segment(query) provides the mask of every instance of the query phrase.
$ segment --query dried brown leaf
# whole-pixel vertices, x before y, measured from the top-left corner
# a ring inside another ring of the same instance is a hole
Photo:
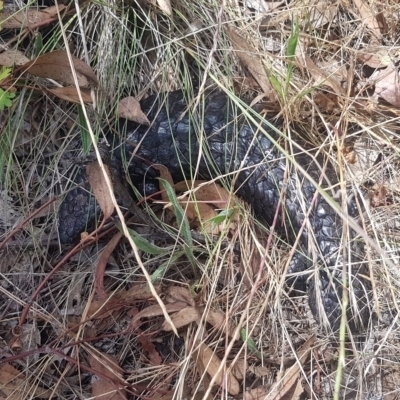
[[[368,194],[369,194],[370,203],[371,207],[375,208],[378,207],[387,206],[389,202],[388,201],[388,193],[387,188],[386,188],[381,184],[375,184],[371,189]]]
[[[110,317],[113,312],[117,311],[126,306],[126,305],[138,300],[148,300],[154,297],[153,296],[150,291],[147,283],[134,283],[130,289],[126,290],[122,290],[111,295],[107,302],[97,299],[93,300],[89,307],[88,314],[89,318],[101,319]],[[161,293],[161,286],[154,285],[154,287],[157,293]]]
[[[92,381],[92,394],[94,399],[122,400],[127,398],[126,391],[121,383],[117,384],[123,381],[123,371],[114,357],[104,353],[97,352],[94,354],[89,354],[89,362],[92,368],[100,373],[96,380]],[[108,377],[110,379],[105,379],[104,377]]]
[[[381,33],[379,24],[376,18],[375,17],[375,13],[370,7],[368,3],[364,0],[354,0],[354,3],[356,7],[357,7],[361,17],[363,23],[364,23],[371,29],[374,34],[378,40],[381,36]]]
[[[118,310],[119,309],[125,306],[124,304],[120,304],[115,310],[114,306],[116,303],[109,300],[106,302],[103,300],[94,299],[90,304],[87,313],[89,319],[94,319],[98,320],[105,319],[111,316],[116,309]]]
[[[11,67],[18,66],[22,65],[30,61],[23,53],[18,50],[10,49],[5,51],[0,54],[0,65],[3,66],[11,68]]]
[[[195,181],[181,181],[174,185],[174,189],[178,192],[184,191],[183,195],[179,196],[179,201],[185,211],[186,215],[192,226],[201,228],[207,232],[213,234],[219,234],[227,228],[234,230],[239,221],[239,217],[238,213],[234,213],[231,217],[229,221],[225,220],[221,224],[216,224],[211,220],[218,215],[218,210],[225,210],[229,208],[234,208],[242,203],[237,196],[233,195],[224,188],[214,182],[210,182],[199,180]],[[225,226],[229,222],[229,227]]]
[[[47,89],[50,92],[59,98],[67,101],[80,104],[80,101],[78,93],[77,88],[73,86],[69,87],[62,87]],[[90,89],[81,88],[80,90],[83,102],[89,104],[93,102]]]
[[[156,304],[145,308],[133,317],[131,323],[131,328],[136,328],[139,324],[140,318],[151,318],[159,316],[164,315],[164,311],[160,305]],[[181,302],[170,304],[165,305],[166,312],[171,313],[177,312],[186,307],[187,305]],[[171,330],[175,330],[172,327]]]
[[[111,326],[115,325],[115,322],[119,317],[125,310],[127,303],[120,303],[108,300],[107,301],[99,300],[95,301],[90,304],[87,316],[91,319],[96,320],[96,329],[98,332],[107,329]]]
[[[97,336],[98,333],[97,324],[96,327],[86,324],[82,323],[82,315],[67,315],[66,318],[67,326],[66,335],[72,339],[76,339],[78,332],[81,338],[92,338]]]
[[[112,215],[114,211],[114,206],[105,178],[98,162],[99,161],[93,161],[86,166],[86,171],[89,182],[95,197],[104,215],[104,220],[108,219]],[[106,171],[111,181],[111,176],[109,168],[107,165],[103,165]]]
[[[47,390],[37,386],[37,384],[31,385],[30,384],[24,374],[19,371],[15,368],[9,364],[4,364],[0,366],[0,388],[2,392],[6,395],[8,400],[18,400],[26,397],[28,384],[30,388],[29,392],[32,397],[45,398],[43,399],[49,398],[52,394],[51,390]]]
[[[220,369],[221,362],[220,358],[215,354],[211,348],[204,343],[200,343],[199,346],[198,356],[201,364],[204,369],[212,378],[216,377],[215,380],[216,384],[220,386],[225,385],[228,393],[234,396],[238,395],[240,391],[240,387],[239,383],[233,374],[229,369],[222,368],[220,372],[218,372],[219,367]]]
[[[244,358],[238,358],[240,359],[236,359],[228,366],[232,369],[231,370],[234,375],[238,380],[242,380],[245,378],[246,374],[248,371],[248,367],[247,360]]]
[[[193,298],[193,296],[189,289],[187,287],[179,286],[172,286],[168,288],[167,288],[166,292],[167,298],[166,296],[166,301],[170,303],[180,302],[184,302],[188,305],[192,307],[195,307],[195,302]]]
[[[58,13],[59,11],[60,13],[63,11],[67,8],[65,5],[61,5],[59,4],[56,6],[50,6],[45,8],[41,10],[44,13],[46,13],[51,16],[56,16]]]
[[[357,154],[355,151],[353,146],[345,146],[341,149],[345,159],[348,164],[356,164],[357,160]]]
[[[336,94],[327,92],[325,92],[319,91],[315,93],[313,100],[316,105],[322,110],[331,111],[338,107],[338,98]]]
[[[215,310],[209,310],[206,315],[206,319],[208,323],[209,323],[213,326],[218,329],[224,329],[224,333],[229,334],[227,335],[233,339],[236,328],[236,326],[232,321],[228,320],[227,322],[227,315],[221,311]],[[236,339],[240,338],[239,337],[239,334],[238,332]]]
[[[279,7],[284,4],[284,1],[277,1],[255,0],[247,0],[245,4],[249,8],[255,10],[259,13],[265,14],[271,12]]]
[[[121,299],[127,302],[131,302],[137,300],[147,300],[153,297],[149,287],[148,283],[136,283],[131,286],[131,288],[125,291],[125,290],[118,292],[116,298]],[[160,285],[153,285],[155,292],[159,294],[162,290]]]
[[[150,341],[148,336],[139,334],[138,337],[138,341],[141,345],[143,349],[147,354],[147,357],[151,364],[155,366],[163,364],[162,363],[162,359],[159,353],[156,349],[155,344]]]
[[[143,285],[137,286],[135,284],[132,290],[123,290],[119,292],[112,294],[107,300],[99,299],[95,299],[90,303],[87,314],[89,319],[101,320],[105,320],[113,316],[117,313],[135,300],[139,300],[146,299],[146,297],[144,293],[145,289],[141,287]],[[147,300],[148,299],[153,298],[147,287],[148,292],[147,295],[148,295]],[[138,293],[133,293],[134,289],[138,287]]]
[[[252,365],[254,366],[250,366],[248,370],[252,373],[257,377],[266,377],[271,374],[271,369],[264,366],[256,366]]]
[[[291,394],[290,395],[290,400],[298,400],[302,399],[304,394],[305,390],[303,386],[302,381],[299,379],[296,383]],[[289,400],[289,398],[287,399]]]
[[[385,9],[375,14],[376,21],[378,22],[379,29],[382,35],[386,35],[390,33],[391,29],[390,23],[387,22],[389,22],[386,17],[387,17],[388,13],[387,14],[388,9],[385,8]]]
[[[201,203],[197,201],[187,201],[181,200],[179,202],[185,212],[185,214],[190,224],[193,229],[203,229],[203,222],[211,219],[218,215],[217,214],[216,210],[207,203]],[[208,224],[208,226],[204,229],[209,233],[218,234],[219,232],[218,226],[214,231],[212,228],[212,224]],[[174,208],[170,207],[171,211]]]
[[[161,10],[166,14],[170,16],[172,15],[172,9],[171,5],[170,0],[157,0],[157,3]]]
[[[160,176],[160,178],[166,180],[173,188],[174,186],[174,182],[171,174],[168,169],[168,168],[163,165],[159,164],[154,164],[156,165],[151,166],[158,171]],[[168,195],[167,195],[165,190],[161,190],[161,195],[162,201],[168,203],[169,201]]]
[[[228,219],[219,224],[215,224],[213,220],[218,214],[218,210],[225,210],[229,208],[234,208],[242,204],[239,198],[228,191],[216,183],[202,180],[188,181],[182,181],[174,184],[171,174],[165,166],[161,165],[156,165],[152,167],[159,171],[161,178],[165,180],[173,187],[176,192],[184,192],[178,199],[192,228],[199,228],[211,234],[218,234],[227,229],[234,230],[240,220],[240,215],[236,212]],[[166,208],[173,211],[173,208],[165,191],[162,191],[161,196]]]
[[[69,60],[68,53],[65,51],[54,51],[40,56],[36,59],[22,65],[20,68],[25,71],[35,76],[56,80],[68,86],[75,86],[74,80]],[[90,85],[97,86],[98,82],[97,78],[92,68],[83,61],[72,55],[71,60],[75,69],[78,81],[78,85],[81,87],[85,87]]]
[[[4,10],[0,13],[0,24],[2,28],[9,29],[34,28],[35,26],[45,24],[49,20],[53,19],[57,13],[57,9],[54,6],[40,11],[36,8],[24,8],[16,12]],[[60,12],[66,9],[66,5],[58,5]]]
[[[256,388],[248,390],[246,390],[243,396],[243,400],[264,400],[267,396],[270,391],[270,386],[268,385],[263,385],[265,386],[260,386]]]
[[[150,126],[150,122],[146,116],[141,109],[140,103],[136,98],[132,97],[126,97],[119,102],[118,113],[119,118],[124,118],[136,122],[141,125]]]
[[[357,51],[356,54],[357,59],[363,62],[372,68],[383,68],[388,66],[391,62],[391,57],[387,48],[374,46],[369,46],[361,51]]]
[[[161,395],[158,393],[154,393],[154,395],[146,398],[149,400],[172,400],[176,399],[176,390],[171,390],[166,393]],[[179,398],[183,399],[187,398],[191,398],[193,400],[198,400],[193,397],[189,396],[191,392],[191,388],[187,385],[184,385],[180,394]],[[200,398],[203,399],[203,397]]]
[[[258,55],[256,50],[241,36],[232,29],[228,28],[227,32],[232,44],[234,51],[240,60],[246,67],[250,72],[258,83],[266,96],[269,96],[272,92],[272,88],[260,56]]]
[[[329,76],[332,80],[339,82],[347,81],[349,72],[345,65],[341,61],[337,62],[327,61],[321,61],[318,65],[319,68],[323,70],[325,76]]]
[[[173,182],[172,176],[166,167],[161,165],[156,165],[154,168],[158,170],[160,174],[160,178],[164,179],[178,192],[184,191],[188,193],[183,195],[178,199],[192,228],[197,229],[195,228],[203,229],[203,223],[217,216],[215,209],[208,204],[197,201],[197,199],[191,200],[185,200],[192,192],[188,187],[192,183],[189,181],[182,181],[175,184]],[[165,190],[161,191],[162,202],[166,203],[164,207],[173,212],[174,208],[170,202]],[[216,226],[210,223],[204,229],[209,233],[217,234],[220,233],[220,227]],[[202,183],[203,181],[194,181],[194,186],[198,182]]]
[[[300,376],[301,374],[301,369],[311,352],[315,339],[313,336],[308,339],[298,351],[297,356],[299,361],[297,362],[286,370],[287,371],[282,371],[281,378],[277,377],[277,381],[273,387],[269,392],[267,397],[265,397],[265,400],[278,400],[283,398],[287,393],[291,391],[294,385]]]
[[[375,88],[374,97],[380,97],[382,98],[395,107],[400,108],[400,76],[398,68],[392,64],[389,64],[386,68],[381,70],[375,74],[371,77],[375,82]]]
[[[222,187],[214,182],[210,182],[202,180],[188,181],[182,181],[175,184],[169,171],[164,165],[155,165],[154,168],[159,171],[161,178],[166,180],[177,192],[184,192],[178,199],[190,223],[193,228],[200,228],[205,231],[212,234],[219,234],[227,228],[225,224],[229,222],[229,229],[235,229],[239,219],[238,213],[233,214],[229,221],[224,221],[220,224],[214,224],[212,219],[218,215],[217,209],[226,209],[236,207],[241,203],[238,197],[232,194]],[[162,201],[166,203],[165,207],[173,211],[173,207],[170,203],[166,191],[161,191]]]
[[[312,60],[306,53],[302,53],[303,58],[306,66],[308,70],[311,74],[315,81],[314,86],[322,85],[326,85],[331,87],[339,97],[340,97],[346,93],[344,91],[333,75],[326,72],[317,66]]]
[[[177,330],[182,327],[190,324],[190,323],[198,321],[200,317],[198,312],[195,308],[191,307],[186,307],[171,315],[171,320]],[[168,321],[165,321],[161,327],[161,330],[168,331],[172,331],[173,329]]]
[[[108,297],[104,287],[104,275],[107,264],[112,253],[119,242],[123,235],[123,232],[119,232],[110,240],[102,251],[96,266],[94,286],[97,294],[100,300],[104,300]]]
[[[214,182],[210,182],[202,180],[197,180],[195,181],[182,181],[175,184],[174,187],[177,192],[187,192],[186,195],[194,192],[195,196],[198,201],[207,201],[207,203],[211,204],[221,209],[226,209],[241,203],[238,197],[234,196],[228,191],[224,188]],[[179,197],[183,199],[183,196]]]
[[[322,26],[333,21],[337,14],[339,5],[337,3],[333,3],[329,1],[322,0],[316,4],[311,7],[305,9],[310,12],[309,19],[310,23],[314,29]]]

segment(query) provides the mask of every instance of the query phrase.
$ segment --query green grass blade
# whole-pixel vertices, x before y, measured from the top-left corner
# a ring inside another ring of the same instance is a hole
[[[160,178],[160,181],[164,188],[169,199],[172,204],[179,228],[179,232],[180,232],[184,241],[184,246],[185,252],[187,256],[193,265],[196,265],[195,257],[192,251],[193,247],[193,242],[189,222],[186,216],[184,211],[179,203],[174,190],[170,184],[164,179]]]
[[[247,333],[246,329],[242,328],[240,331],[240,336],[243,342],[246,343],[247,346],[249,350],[261,360],[262,358],[260,351],[259,351],[255,342],[253,338],[247,335]]]
[[[162,255],[167,254],[171,252],[171,248],[162,248],[155,245],[150,242],[135,231],[131,229],[128,228],[129,233],[132,239],[138,248],[143,251],[150,254],[155,255]],[[121,226],[118,223],[118,229],[122,232]]]
[[[83,149],[85,154],[88,154],[91,148],[92,143],[91,140],[88,129],[87,124],[81,105],[78,105],[78,112],[79,122],[81,133],[81,137]]]
[[[165,262],[160,265],[159,266],[153,274],[151,274],[151,281],[154,285],[155,284],[163,277],[165,273],[168,269],[171,264],[172,264],[185,254],[186,253],[182,250],[183,251],[179,251],[172,253],[170,257]]]
[[[295,21],[292,26],[291,34],[288,40],[287,48],[286,52],[286,56],[288,64],[287,69],[285,87],[285,94],[287,97],[287,94],[292,76],[294,66],[296,50],[298,44],[299,34],[299,25],[298,21]]]

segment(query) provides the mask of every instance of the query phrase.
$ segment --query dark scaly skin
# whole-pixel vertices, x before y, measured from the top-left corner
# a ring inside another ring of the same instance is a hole
[[[309,213],[299,241],[299,249],[289,264],[288,274],[309,271],[315,274],[304,274],[295,281],[296,288],[304,288],[307,278],[310,308],[318,321],[336,331],[340,326],[342,287],[342,220],[315,188],[287,159],[270,139],[278,140],[278,136],[272,129],[262,125],[267,135],[260,132],[242,117],[237,117],[232,110],[237,110],[223,93],[217,91],[207,95],[204,104],[201,100],[195,111],[187,106],[181,91],[169,93],[163,100],[152,96],[141,102],[142,109],[151,122],[151,128],[121,119],[119,130],[127,132],[127,140],[116,153],[117,160],[123,157],[130,159],[129,173],[133,182],[142,182],[144,176],[151,178],[158,174],[148,166],[152,163],[166,165],[175,181],[194,177],[208,179],[228,173],[242,171],[231,175],[238,195],[250,203],[257,218],[271,225],[279,205],[276,227],[290,242],[294,241],[304,223],[305,215]],[[94,202],[83,204],[82,198],[89,195],[80,188],[66,196],[60,210],[60,240],[65,243],[74,241],[79,233],[85,229],[86,221],[81,214],[89,212],[89,220],[95,213]],[[351,307],[347,310],[351,328],[356,330],[368,324],[369,312],[366,302],[369,285],[360,275],[367,275],[356,254],[352,254],[348,278],[350,291]],[[314,158],[294,147],[295,160],[322,188],[334,185],[338,180],[333,166],[325,163],[321,154]],[[357,213],[355,204],[349,204],[349,210],[353,216]],[[80,222],[73,216],[77,210]],[[78,192],[79,205],[74,203]],[[285,194],[280,201],[282,188]],[[190,116],[194,111],[196,118]],[[136,155],[131,159],[134,150]],[[197,175],[194,169],[198,166]],[[307,251],[314,247],[315,251]]]
[[[85,168],[81,167],[73,178],[74,181],[77,186],[72,188],[67,194],[59,209],[58,218],[58,229],[60,241],[63,244],[74,243],[79,239],[80,233],[84,232],[88,226],[90,226],[99,210],[95,199],[90,192],[90,186],[87,180]]]

